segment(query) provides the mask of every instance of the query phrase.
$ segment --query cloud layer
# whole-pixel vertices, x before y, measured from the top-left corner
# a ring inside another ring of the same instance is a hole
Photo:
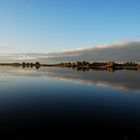
[[[133,61],[140,62],[140,41],[125,41],[127,42],[122,42],[114,43],[107,45],[96,45],[88,47],[82,48],[71,49],[67,50],[63,50],[51,53],[36,53],[16,54],[8,56],[4,58],[6,61],[6,58],[11,61],[19,61],[17,62],[24,61],[39,61],[43,63],[55,63],[73,61],[84,61],[82,60],[91,61],[105,61],[112,60],[120,62],[125,61]]]

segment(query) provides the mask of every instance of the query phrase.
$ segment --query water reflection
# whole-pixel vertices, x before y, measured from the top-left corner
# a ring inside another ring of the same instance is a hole
[[[83,130],[82,135],[86,132],[87,128],[92,131],[91,135],[93,138],[93,132],[100,135],[107,134],[108,136],[112,135],[113,137],[111,139],[117,138],[119,139],[131,135],[135,137],[135,133],[139,134],[140,122],[140,94],[135,94],[136,93],[140,93],[140,76],[138,71],[130,71],[124,70],[111,72],[98,70],[91,70],[87,71],[75,70],[67,68],[41,67],[37,70],[34,66],[31,70],[31,68],[13,67],[4,67],[0,67],[0,130],[3,135],[6,136],[5,133],[10,133],[13,137],[19,135],[23,136],[29,133],[31,136],[39,134],[39,137],[42,136],[42,129],[45,130],[45,135],[46,137],[47,128],[64,128],[67,132],[71,132],[66,128],[72,128],[77,134],[77,130]],[[115,88],[120,89],[124,90],[116,90]],[[125,90],[131,90],[129,91],[123,91]],[[127,94],[132,92],[133,94]],[[31,129],[33,132],[31,135]],[[65,133],[62,130],[61,133]],[[81,135],[81,132],[77,135]]]
[[[40,67],[40,65],[38,65],[34,66],[31,62],[31,66],[30,63],[28,66],[28,62],[26,66],[24,65],[22,65],[22,68],[31,68],[36,67],[34,68],[39,69]]]
[[[120,70],[129,70],[133,71],[131,70],[136,71],[140,71],[140,69],[138,68],[125,68],[127,69],[121,68],[117,68],[109,67],[103,68],[99,68],[85,67],[68,67],[68,68],[78,71],[84,71],[82,72],[89,71],[101,71],[114,72]]]
[[[41,67],[36,69],[35,67],[31,69],[32,68],[25,67],[24,69],[21,67],[6,67],[2,66],[4,67],[0,67],[0,77],[17,76],[21,76],[34,77],[39,76],[44,78],[51,77],[61,80],[70,81],[77,83],[81,83],[95,85],[100,86],[113,88],[117,88],[123,90],[131,90],[140,91],[140,73],[139,71],[131,70],[122,70],[116,71],[111,68],[103,69],[99,69],[79,68],[68,68],[48,67]]]

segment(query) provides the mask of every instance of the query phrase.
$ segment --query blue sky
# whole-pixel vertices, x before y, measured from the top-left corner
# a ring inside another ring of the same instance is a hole
[[[46,53],[73,48],[86,47],[96,44],[106,44],[119,41],[130,40],[140,40],[140,0],[0,0],[0,54],[19,53]]]

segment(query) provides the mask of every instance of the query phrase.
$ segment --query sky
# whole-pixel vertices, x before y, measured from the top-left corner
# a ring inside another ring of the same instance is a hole
[[[0,0],[0,54],[19,53],[34,53],[38,52],[43,53],[43,52],[47,53],[62,50],[83,47],[87,47],[91,45],[101,44],[105,44],[119,41],[128,40],[136,40],[140,39],[140,27],[139,29],[140,21],[140,1],[138,0]]]

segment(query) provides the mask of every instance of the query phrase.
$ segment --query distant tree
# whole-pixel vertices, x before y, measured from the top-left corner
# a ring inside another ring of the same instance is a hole
[[[22,62],[22,65],[25,66],[27,64],[24,62]]]
[[[76,64],[78,66],[82,65],[81,64],[81,62],[77,61]]]
[[[35,65],[32,63],[30,63],[30,66],[33,67]]]
[[[27,63],[26,66],[29,67],[30,65],[30,63]]]
[[[108,61],[107,64],[107,66],[113,67],[115,63],[114,61]]]
[[[36,66],[40,66],[40,63],[38,62],[35,63]]]
[[[73,63],[72,62],[72,66],[75,66],[77,64]]]

